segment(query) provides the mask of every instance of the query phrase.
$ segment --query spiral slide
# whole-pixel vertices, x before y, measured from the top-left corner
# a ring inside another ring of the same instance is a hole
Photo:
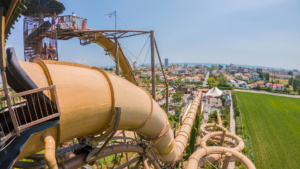
[[[188,165],[187,169],[192,169],[206,165],[211,163],[220,159],[224,162],[222,168],[227,168],[229,163],[229,158],[226,158],[227,155],[242,163],[247,169],[255,169],[254,165],[246,156],[241,153],[244,147],[244,143],[242,139],[238,136],[234,134],[228,133],[224,127],[220,125],[218,125],[211,123],[206,124],[202,124],[200,128],[202,140],[201,138],[200,143],[201,148],[197,149],[189,158]],[[218,144],[222,143],[220,146],[207,146],[207,142],[212,142]],[[224,147],[223,143],[227,142],[226,143],[226,147]],[[222,130],[220,131],[213,131],[215,130]],[[237,142],[235,143],[231,141]]]

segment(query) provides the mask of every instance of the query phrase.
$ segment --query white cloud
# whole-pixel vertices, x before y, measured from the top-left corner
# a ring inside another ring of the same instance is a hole
[[[86,59],[78,59],[74,61],[76,62],[74,63],[84,64],[88,64],[88,60]]]

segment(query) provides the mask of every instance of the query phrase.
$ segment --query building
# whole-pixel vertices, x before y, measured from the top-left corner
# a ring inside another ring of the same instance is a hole
[[[273,90],[277,90],[282,91],[284,90],[284,84],[274,84],[273,86]]]
[[[249,79],[252,75],[250,73],[247,73],[243,75],[247,76]]]
[[[244,68],[242,67],[238,67],[238,72],[240,73],[244,73]]]
[[[185,69],[181,69],[183,70],[177,70],[177,72],[178,74],[183,73],[187,73],[187,70]]]
[[[184,64],[184,68],[187,69],[188,68],[188,64]]]
[[[247,83],[244,81],[239,81],[238,84],[238,86],[243,88],[247,88]]]
[[[196,65],[195,68],[197,68],[202,69],[202,65],[200,64]]]
[[[190,77],[186,77],[185,80],[187,82],[191,82],[192,80],[192,78]]]
[[[237,79],[237,77],[241,77],[242,75],[242,73],[235,73],[234,75]]]
[[[168,66],[170,64],[168,62],[168,58],[165,58],[165,66]]]
[[[138,68],[138,64],[135,60],[135,62],[133,62],[133,69],[137,69]]]
[[[235,81],[234,80],[230,80],[228,81],[230,84],[230,86],[237,87],[239,87]]]
[[[237,67],[233,64],[229,64],[231,65],[226,65],[226,70],[230,72],[237,72]]]
[[[223,69],[223,65],[219,65],[218,68],[219,66],[219,70]]]
[[[217,65],[212,65],[212,69],[215,70],[219,70],[219,66]]]
[[[249,73],[250,72],[249,68],[244,68],[244,73]]]
[[[243,75],[241,76],[242,80],[244,80],[248,81],[249,79],[249,77]]]
[[[252,73],[251,75],[251,79],[255,80],[258,79],[259,79],[259,74],[257,73]]]
[[[262,68],[258,68],[257,67],[256,72],[262,72]]]
[[[192,82],[200,82],[200,81],[199,77],[192,77]]]

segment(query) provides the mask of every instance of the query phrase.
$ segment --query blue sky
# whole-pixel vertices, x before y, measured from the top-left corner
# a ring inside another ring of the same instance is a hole
[[[156,38],[162,58],[169,58],[169,62],[177,63],[181,62],[192,63],[231,63],[249,65],[263,66],[293,69],[293,68],[300,69],[300,0],[190,0],[186,1],[178,0],[166,0],[162,1],[156,0],[147,1],[135,0],[83,0],[61,0],[64,4],[66,8],[64,14],[68,15],[75,11],[77,16],[88,18],[87,27],[93,29],[114,29],[114,20],[103,14],[108,13],[116,10],[118,18],[118,29],[154,30]],[[104,50],[95,44],[80,47],[79,40],[75,38],[67,41],[58,41],[58,48],[60,60],[81,63],[96,66],[112,65],[113,63],[109,56],[105,55]],[[128,56],[129,60],[134,61],[139,54],[148,37],[147,34],[139,37],[123,39],[119,42],[128,50],[124,51]],[[7,46],[15,46],[19,59],[23,60],[23,18],[16,25],[7,42]],[[148,42],[138,58],[143,62],[150,63],[150,54],[146,55],[149,47]]]

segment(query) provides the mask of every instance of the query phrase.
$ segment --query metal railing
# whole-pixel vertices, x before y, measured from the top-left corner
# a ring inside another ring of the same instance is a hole
[[[11,107],[5,106],[8,105],[5,97],[0,98],[1,103],[0,116],[0,145],[4,144],[6,141],[16,134],[21,133],[23,130],[51,119],[57,118],[60,114],[60,111],[57,98],[56,90],[55,86],[50,86],[31,90],[13,94],[10,96],[11,100]]]
[[[69,15],[65,15],[63,16],[58,16],[58,21],[55,23],[58,23],[58,27],[61,29],[74,29],[85,30],[86,28],[87,19],[85,18]]]

